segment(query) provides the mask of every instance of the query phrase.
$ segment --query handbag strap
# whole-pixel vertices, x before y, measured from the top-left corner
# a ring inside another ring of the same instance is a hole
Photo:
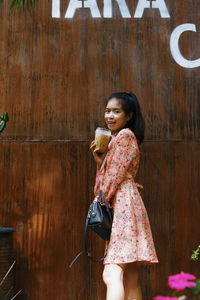
[[[91,260],[95,262],[99,262],[103,261],[103,259],[107,256],[105,255],[99,259],[93,259],[91,254],[88,249],[88,229],[89,217],[89,213],[86,219],[84,230],[84,237],[83,246],[83,250],[78,253],[71,262],[68,267],[71,268],[73,265],[82,254],[86,254]]]
[[[84,238],[83,249],[85,249],[81,251],[77,254],[69,265],[69,268],[71,268],[76,261],[82,254],[87,254],[85,255],[90,256],[90,253],[88,253],[88,227],[89,217],[87,216],[84,229]]]
[[[83,250],[78,253],[71,262],[68,267],[71,268],[73,265],[82,254],[86,254],[89,258],[96,262],[101,262],[106,256],[106,254],[102,257],[99,259],[93,259],[91,254],[88,250],[88,229],[89,217],[90,217],[88,212],[88,215],[86,219],[84,230],[84,235]],[[105,205],[110,219],[112,222],[112,215],[109,209],[109,205],[107,199],[106,201],[105,195],[102,190],[102,181],[100,184],[100,191],[98,199],[101,205]],[[105,166],[107,160],[106,156],[100,168],[101,171]]]

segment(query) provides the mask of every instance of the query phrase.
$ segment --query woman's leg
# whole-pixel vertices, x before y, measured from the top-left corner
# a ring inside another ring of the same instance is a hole
[[[105,264],[104,270],[103,273],[103,279],[107,287],[107,289],[106,300],[124,300],[124,293],[123,276],[124,272],[125,264],[117,265],[119,264]]]
[[[139,277],[138,266],[134,263],[130,263],[126,265],[126,269],[124,273],[124,280],[125,296],[125,300],[142,300],[142,296],[141,289],[139,281]]]

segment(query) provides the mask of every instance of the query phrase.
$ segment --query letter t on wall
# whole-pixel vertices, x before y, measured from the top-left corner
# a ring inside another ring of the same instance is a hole
[[[92,17],[95,18],[101,18],[101,15],[99,10],[98,7],[96,0],[83,0],[85,1],[79,0],[70,0],[65,16],[65,18],[73,18],[75,13],[77,9],[82,8],[89,8],[91,12]]]
[[[55,18],[60,18],[60,0],[52,0],[52,17]]]

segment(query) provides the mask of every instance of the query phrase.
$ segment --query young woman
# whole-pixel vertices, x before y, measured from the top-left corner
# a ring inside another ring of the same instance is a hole
[[[140,286],[138,280],[138,263],[144,263],[149,264],[158,262],[155,250],[148,218],[146,210],[138,190],[139,185],[134,181],[138,170],[140,153],[139,152],[138,144],[142,143],[144,136],[144,122],[138,101],[136,97],[133,93],[114,93],[109,98],[105,111],[105,121],[108,128],[112,133],[112,138],[106,155],[100,154],[95,151],[95,140],[91,144],[91,148],[95,160],[97,164],[97,173],[94,191],[96,198],[101,188],[110,204],[113,208],[114,215],[110,240],[106,246],[106,256],[104,260],[104,265],[103,279],[107,287],[107,293],[106,300],[142,300]]]

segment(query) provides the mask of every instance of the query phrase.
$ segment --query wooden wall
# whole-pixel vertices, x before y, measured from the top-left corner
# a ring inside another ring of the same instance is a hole
[[[141,268],[141,274],[144,299],[151,299],[152,295],[166,293],[167,275],[182,271],[198,274],[199,264],[190,261],[191,252],[200,242],[199,226],[200,204],[199,196],[200,166],[200,110],[199,97],[200,77],[199,68],[183,68],[175,62],[171,55],[169,45],[171,33],[176,26],[185,23],[195,23],[200,32],[200,22],[197,12],[200,8],[198,1],[192,0],[186,3],[171,0],[165,1],[171,15],[167,20],[161,17],[158,9],[146,9],[142,18],[123,19],[119,13],[117,5],[113,2],[114,10],[113,18],[92,18],[88,9],[80,9],[73,19],[64,19],[64,15],[68,2],[63,0],[61,4],[62,18],[56,19],[51,17],[51,1],[39,1],[34,9],[28,11],[10,12],[7,0],[0,4],[0,112],[7,111],[11,117],[6,129],[0,138],[1,155],[0,216],[0,225],[16,227],[14,238],[14,251],[17,259],[16,278],[16,289],[23,289],[22,295],[17,298],[23,300],[101,300],[105,299],[105,289],[101,279],[102,265],[93,264],[83,257],[77,263],[71,271],[66,266],[75,253],[81,249],[83,226],[94,183],[95,167],[89,149],[96,125],[102,125],[105,97],[115,91],[134,91],[139,99],[146,122],[146,137],[141,149],[142,154],[138,182],[144,185],[143,198],[148,211],[160,263],[154,266]],[[180,40],[180,48],[184,56],[191,60],[200,57],[200,46],[199,33],[186,32]],[[103,243],[93,237],[92,248],[97,257],[103,253]],[[138,1],[128,1],[132,16]],[[102,10],[102,2],[98,1],[99,6]]]

